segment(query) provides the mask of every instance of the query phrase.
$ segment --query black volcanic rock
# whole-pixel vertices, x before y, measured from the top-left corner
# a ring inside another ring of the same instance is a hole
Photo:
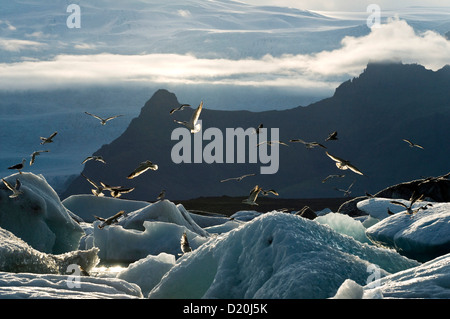
[[[209,110],[206,103],[200,117],[203,122],[203,132],[210,127],[225,132],[226,128],[251,128],[263,123],[265,128],[278,128],[281,142],[300,138],[306,141],[316,141],[325,145],[329,153],[350,161],[362,171],[365,176],[338,169],[322,148],[306,149],[303,144],[295,143],[279,147],[279,171],[274,175],[259,175],[261,163],[223,164],[189,163],[174,164],[171,157],[171,150],[178,141],[171,139],[172,130],[181,126],[172,120],[189,120],[193,109],[187,109],[170,115],[169,110],[180,105],[175,95],[165,90],[158,90],[142,109],[140,115],[132,121],[126,131],[109,145],[102,146],[94,155],[102,155],[109,164],[101,165],[92,161],[87,163],[83,173],[91,179],[115,186],[136,187],[134,191],[122,197],[153,201],[162,189],[166,189],[166,199],[185,199],[203,196],[247,196],[256,183],[265,189],[273,188],[284,198],[338,197],[343,195],[334,188],[346,188],[354,181],[351,196],[360,196],[367,192],[374,193],[389,186],[416,179],[422,176],[439,176],[449,171],[448,159],[450,152],[448,140],[450,133],[450,66],[435,72],[414,64],[389,63],[385,64],[369,64],[361,75],[340,85],[333,96],[305,107],[299,107],[287,110],[258,112]],[[148,159],[159,165],[158,171],[149,171],[132,180],[125,178],[141,162]],[[82,177],[78,177],[68,188],[63,197],[80,193],[90,193],[91,185]],[[232,181],[221,183],[221,179],[243,175],[256,172],[257,176],[247,177],[240,182]],[[424,146],[424,150],[410,147],[401,139],[409,139]],[[321,183],[327,175],[346,173],[346,178],[334,179]],[[338,131],[338,140],[325,142],[325,138],[333,131]],[[200,101],[181,101],[196,107]],[[203,148],[211,141],[203,140]]]

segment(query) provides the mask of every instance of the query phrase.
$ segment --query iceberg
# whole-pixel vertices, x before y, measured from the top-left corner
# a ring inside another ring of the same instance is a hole
[[[11,184],[15,184],[16,179],[20,179],[22,194],[15,198],[9,198],[10,192],[2,183],[0,186],[0,227],[8,230],[25,241],[34,248],[42,252],[58,254],[74,250],[78,248],[80,238],[84,235],[84,231],[62,204],[58,195],[48,183],[42,175],[37,175],[30,173],[23,172],[22,174],[17,173],[4,178]]]
[[[372,242],[395,249],[405,256],[423,262],[439,257],[450,252],[450,203],[433,203],[431,207],[429,205],[426,210],[421,210],[412,215],[401,212],[384,219],[367,229],[366,234]]]
[[[7,230],[0,228],[0,271],[17,273],[26,272],[30,273],[63,274],[67,273],[67,270],[70,265],[76,265],[87,271],[91,270],[99,261],[97,254],[98,248],[83,251],[79,250],[57,255],[43,253],[33,248],[25,242]]]
[[[447,254],[415,267],[389,275],[371,282],[369,284],[362,286],[350,279],[348,279],[342,284],[333,298],[338,299],[358,299],[393,298],[417,298],[446,299],[450,299],[450,254]]]
[[[350,278],[360,285],[365,284],[371,274],[370,270],[375,267],[380,277],[416,266],[418,262],[399,255],[397,252],[361,243],[350,237],[340,234],[326,226],[294,215],[276,212],[264,214],[225,234],[212,238],[191,253],[183,255],[154,288],[148,293],[148,298],[196,298],[243,299],[256,298],[266,299],[275,298],[279,299],[294,298],[328,298],[333,296],[344,281]]]
[[[339,233],[344,234],[350,236],[359,241],[363,243],[372,243],[367,237],[365,233],[366,229],[363,224],[363,223],[347,215],[338,213],[329,213],[321,216],[319,216],[313,220],[319,223],[328,226]]]

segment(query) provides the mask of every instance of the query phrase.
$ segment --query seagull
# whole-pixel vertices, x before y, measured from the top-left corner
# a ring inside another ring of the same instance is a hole
[[[103,192],[104,188],[103,186],[99,186],[94,182],[87,177],[82,173],[81,174],[89,183],[95,187],[96,188],[91,190],[94,195],[96,196],[100,196],[100,197],[104,196]]]
[[[277,143],[282,145],[289,146],[285,143],[280,141],[264,141],[256,145],[258,147],[263,144],[267,144],[271,146],[273,143]]]
[[[39,144],[43,145],[47,143],[52,143],[53,141],[53,139],[57,134],[59,132],[55,131],[51,136],[47,138],[45,137],[41,137],[39,138],[43,141]]]
[[[86,114],[98,119],[99,121],[100,119],[101,125],[106,125],[107,122],[113,119],[124,115],[117,115],[106,118],[105,119],[98,116],[90,113],[88,112],[83,112]]]
[[[90,156],[86,158],[81,164],[85,164],[87,161],[92,160],[101,162],[105,164],[106,164],[106,162],[103,158],[102,156]]]
[[[272,189],[268,190],[265,190],[261,189],[261,191],[265,197],[266,196],[270,194],[268,193],[271,193],[277,196],[279,196],[279,195],[276,191]]]
[[[170,109],[170,114],[173,114],[174,112],[183,110],[185,107],[189,107],[192,105],[186,104],[182,104],[180,107],[172,109],[171,111]]]
[[[248,198],[243,200],[242,203],[243,203],[251,205],[258,205],[256,202],[256,200],[259,194],[262,190],[262,188],[257,185],[251,190],[249,197]]]
[[[259,125],[255,130],[256,131],[252,133],[254,134],[259,134],[262,128],[263,128],[263,124],[262,123],[260,124]]]
[[[350,190],[354,183],[355,182],[352,182],[349,187],[345,190],[337,188],[334,189],[336,190],[344,192],[344,196],[348,196],[346,197],[350,196],[351,192]]]
[[[325,183],[328,179],[333,178],[344,178],[345,176],[345,174],[331,174],[333,175],[328,175],[324,180],[323,178],[322,183]]]
[[[162,190],[156,199],[157,200],[163,200],[165,196],[165,190]]]
[[[423,149],[425,148],[421,146],[422,145],[416,144],[407,139],[403,139],[403,141],[407,142],[409,145],[409,146],[413,148],[414,147],[420,148]]]
[[[254,176],[257,174],[245,174],[247,175],[243,175],[238,177],[229,178],[221,180],[220,182],[224,182],[232,180],[235,180],[240,181],[245,178],[250,176]]]
[[[99,224],[98,227],[100,229],[104,228],[105,226],[113,224],[118,222],[118,218],[124,215],[125,213],[125,211],[123,210],[110,217],[105,219],[106,218],[99,217],[94,215],[94,217],[98,220],[102,221],[104,223]]]
[[[307,147],[305,148],[311,149],[316,147],[319,146],[326,149],[327,148],[323,145],[317,142],[305,142],[304,140],[300,139],[291,139],[290,142],[299,142],[305,145]]]
[[[36,156],[37,156],[44,152],[49,152],[49,150],[43,150],[39,151],[36,151],[31,154],[30,166],[34,164]]]
[[[188,241],[186,232],[184,232],[181,238],[180,242],[180,246],[183,253],[184,254],[190,252],[192,252],[192,248],[190,246]]]
[[[364,175],[361,171],[349,162],[349,161],[341,159],[326,152],[326,153],[330,158],[336,162],[336,165],[339,169],[344,170],[350,169],[352,171],[360,175]]]
[[[389,202],[396,205],[403,206],[406,210],[406,212],[404,212],[408,215],[411,215],[416,213],[422,209],[423,210],[427,209],[428,206],[432,206],[431,202],[423,206],[416,208],[418,209],[413,210],[412,207],[415,202],[421,201],[424,196],[422,193],[422,195],[418,197],[414,197],[414,193],[413,193],[410,199],[410,205],[408,206],[405,204],[401,202],[397,201],[391,201]]]
[[[200,131],[201,127],[200,123],[197,123],[198,120],[203,106],[203,102],[202,100],[200,104],[197,108],[192,115],[192,116],[189,122],[183,121],[174,120],[175,123],[181,124],[185,126],[189,129],[191,133],[196,133]]]
[[[23,192],[21,189],[20,191],[21,183],[17,178],[16,181],[15,186],[13,186],[7,181],[3,178],[2,179],[2,180],[5,185],[9,190],[13,192],[13,194],[8,197],[13,198],[15,198],[19,196],[19,195],[23,193]]]
[[[146,171],[150,169],[152,170],[156,170],[158,169],[158,165],[154,164],[151,161],[147,160],[145,161],[140,163],[138,167],[130,174],[126,177],[129,179],[132,179],[138,176]]]
[[[109,190],[112,197],[117,198],[119,198],[122,194],[131,192],[136,188],[124,188],[121,186],[110,186],[102,182],[100,182],[100,183],[103,188],[103,190]]]
[[[7,168],[10,169],[15,169],[19,171],[19,174],[22,174],[21,170],[24,168],[26,160],[24,159],[23,158],[22,162],[9,167]]]
[[[328,137],[324,140],[326,141],[333,140],[338,140],[337,135],[338,134],[337,131],[333,131],[335,132],[330,133]]]

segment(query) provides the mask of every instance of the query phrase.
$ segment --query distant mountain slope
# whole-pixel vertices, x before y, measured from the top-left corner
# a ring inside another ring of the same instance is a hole
[[[282,142],[300,138],[306,141],[316,141],[326,146],[329,153],[350,161],[362,171],[365,176],[338,169],[322,148],[308,149],[301,143],[292,143],[279,147],[279,171],[272,175],[259,175],[261,163],[249,164],[197,164],[173,163],[170,150],[179,142],[171,139],[172,131],[179,126],[172,119],[189,120],[192,108],[170,115],[169,110],[183,103],[195,104],[201,101],[178,101],[174,93],[159,89],[145,105],[123,134],[111,143],[102,147],[94,155],[102,155],[107,161],[107,165],[91,162],[87,163],[83,173],[93,180],[126,187],[132,186],[137,188],[123,197],[144,200],[155,200],[161,189],[165,189],[168,199],[185,199],[203,196],[246,196],[256,183],[266,189],[272,188],[285,198],[340,197],[344,194],[334,188],[347,189],[352,182],[351,196],[363,195],[365,191],[373,193],[393,184],[426,176],[438,176],[449,171],[450,145],[447,140],[450,135],[450,66],[435,72],[418,65],[405,65],[400,63],[370,64],[361,75],[340,85],[333,96],[305,107],[297,107],[289,110],[257,112],[208,110],[208,105],[204,105],[200,118],[203,124],[203,133],[208,127],[217,128],[224,132],[229,128],[251,128],[263,123],[265,128],[279,128],[279,137]],[[148,159],[159,165],[159,170],[147,172],[131,181],[125,178],[141,162]],[[72,182],[63,196],[80,193],[90,193],[91,185],[81,176]],[[240,182],[232,181],[220,183],[221,179],[238,176],[257,172],[257,176],[248,177]],[[346,178],[334,178],[322,184],[322,179],[331,174],[346,174]],[[412,148],[402,139],[408,139],[422,145],[424,149]],[[325,142],[326,137],[333,131],[338,131],[338,140]],[[204,140],[203,148],[211,141]]]

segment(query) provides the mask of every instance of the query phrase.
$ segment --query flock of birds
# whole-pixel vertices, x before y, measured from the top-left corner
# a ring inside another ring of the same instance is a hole
[[[99,184],[93,181],[82,173],[80,174],[93,186],[92,193],[96,196],[104,196],[103,191],[109,191],[112,197],[117,198],[124,194],[132,191],[136,188],[127,188],[120,186],[111,186],[101,182]],[[203,107],[203,100],[193,112],[189,121],[184,121],[174,120],[175,123],[183,125],[188,128],[193,135],[201,130],[201,125],[198,121]],[[241,202],[250,205],[258,205],[257,199],[260,194],[266,196],[270,194],[278,196],[278,192],[273,189],[265,190],[257,184],[252,188],[248,197]],[[325,153],[330,159],[334,161],[337,168],[341,170],[349,170],[359,175],[364,176],[363,172],[349,161],[333,155],[326,151]],[[158,165],[146,160],[138,165],[126,178],[131,180],[149,170],[158,170]],[[3,184],[13,193],[8,197],[15,198],[19,196],[23,193],[20,180],[17,178],[14,186],[2,177]],[[98,227],[101,228],[118,222],[118,219],[126,215],[125,211],[121,211],[116,214],[108,218],[94,217],[102,222]],[[397,201],[392,201],[393,204],[400,205],[406,209],[407,214],[413,214],[421,209],[426,209],[427,205],[413,210],[412,207],[414,203],[421,200],[421,197],[415,197],[411,199],[409,206]],[[327,149],[326,145],[316,142],[307,142],[301,139],[292,139],[288,142],[295,143],[301,143],[308,149],[319,147]],[[106,125],[108,121],[124,115],[117,115],[104,118],[88,112],[84,113],[99,120],[102,126]],[[181,250],[185,253],[191,251],[186,233],[184,233],[180,241]],[[246,174],[241,176],[224,179],[219,182],[237,181],[241,181],[245,178],[257,175],[255,174]],[[40,137],[41,145],[52,143],[58,132],[55,132],[48,137]],[[21,163],[8,167],[8,169],[17,170],[21,175],[27,161],[23,159]],[[83,160],[81,164],[85,163],[92,160],[107,164],[102,156],[89,156]],[[32,152],[30,162],[30,166],[34,164],[37,156],[41,154],[50,152],[50,150],[41,150]],[[182,104],[178,107],[171,109],[169,113],[173,114],[178,111],[191,107],[189,104]],[[256,145],[258,147],[264,143],[271,145],[277,143],[281,145],[288,146],[288,144],[280,141],[271,140],[262,142]],[[330,141],[337,140],[338,131],[334,131],[328,135],[325,141]],[[355,181],[346,189],[334,188],[344,193],[344,196],[350,196],[351,189]],[[343,178],[346,174],[335,174],[327,176],[322,182],[323,183],[332,178]],[[423,149],[423,147],[407,139],[402,139],[411,147]],[[165,193],[163,189],[157,198],[158,201],[164,199]],[[259,134],[264,124],[260,124],[255,130],[255,134]]]

